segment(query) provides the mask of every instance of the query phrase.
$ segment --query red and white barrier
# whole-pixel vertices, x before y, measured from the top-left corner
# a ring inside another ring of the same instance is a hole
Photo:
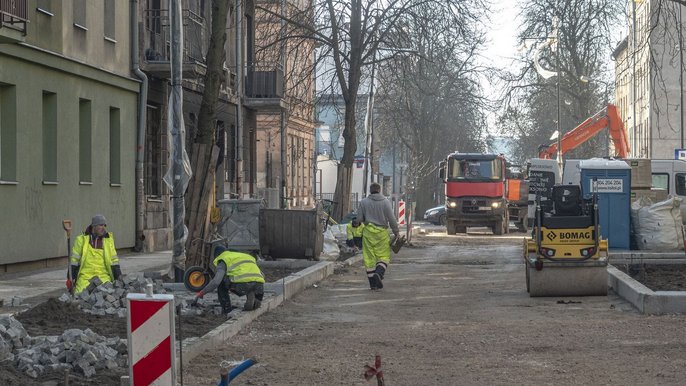
[[[401,201],[398,202],[399,207],[398,212],[398,224],[400,225],[404,225],[406,224],[405,219],[405,202],[401,200]]]
[[[127,294],[128,311],[127,324],[130,384],[134,386],[145,385],[175,385],[175,356],[174,299],[173,295],[159,294],[151,295],[152,287],[147,294]]]

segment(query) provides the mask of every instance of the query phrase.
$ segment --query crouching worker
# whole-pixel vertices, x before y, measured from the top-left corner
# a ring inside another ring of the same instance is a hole
[[[259,308],[264,295],[264,287],[265,279],[253,256],[245,253],[230,251],[222,247],[216,247],[214,253],[214,264],[216,267],[215,275],[205,288],[196,294],[194,301],[217,288],[219,301],[221,305],[224,314],[230,313],[232,308],[229,291],[239,296],[246,296],[244,310],[248,311]]]
[[[362,233],[364,226],[355,216],[350,223],[348,223],[346,227],[347,239],[346,243],[348,247],[356,247],[360,249],[362,248]]]
[[[97,215],[92,218],[91,225],[86,228],[85,232],[77,236],[71,252],[70,263],[71,275],[73,282],[67,281],[67,287],[71,292],[72,286],[75,294],[80,293],[89,286],[91,280],[96,277],[103,283],[116,281],[121,275],[121,271],[112,233],[106,231],[107,221],[103,215]]]

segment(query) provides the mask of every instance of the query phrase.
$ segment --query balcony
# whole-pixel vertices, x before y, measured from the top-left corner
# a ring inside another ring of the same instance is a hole
[[[170,29],[170,16],[168,10],[151,9],[144,11],[144,61],[141,69],[158,78],[171,78],[170,56],[171,52]],[[187,9],[182,11],[183,56],[182,60],[183,78],[196,78],[204,75],[206,70],[204,56],[208,46],[209,38],[206,29],[205,18]]]
[[[23,42],[25,39],[28,20],[27,17],[27,0],[0,0],[0,44],[9,43],[14,43]]]
[[[280,65],[276,64],[266,65],[260,64],[247,66],[247,73],[245,79],[245,92],[244,105],[249,108],[262,111],[279,111],[287,106],[284,100],[283,83],[284,76],[283,71]]]

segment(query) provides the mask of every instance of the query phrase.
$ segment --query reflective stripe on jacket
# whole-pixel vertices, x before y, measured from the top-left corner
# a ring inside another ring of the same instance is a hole
[[[265,283],[264,277],[256,263],[255,257],[245,253],[230,251],[225,251],[212,261],[216,267],[220,261],[223,261],[227,267],[227,275],[232,283],[243,283],[252,282]]]
[[[112,270],[112,265],[119,265],[119,260],[116,250],[112,233],[108,233],[107,236],[102,238],[103,250],[98,250],[93,248],[90,243],[90,234],[83,233],[77,236],[71,252],[70,261],[70,265],[80,266],[79,270],[79,274],[76,280],[75,293],[79,293],[89,285],[89,280],[97,275],[103,283],[114,280],[114,276]]]

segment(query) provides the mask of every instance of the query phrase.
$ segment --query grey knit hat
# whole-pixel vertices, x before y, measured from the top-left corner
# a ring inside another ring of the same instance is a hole
[[[107,223],[107,221],[104,215],[100,214],[96,214],[92,219],[91,226],[102,225],[106,225]]]

